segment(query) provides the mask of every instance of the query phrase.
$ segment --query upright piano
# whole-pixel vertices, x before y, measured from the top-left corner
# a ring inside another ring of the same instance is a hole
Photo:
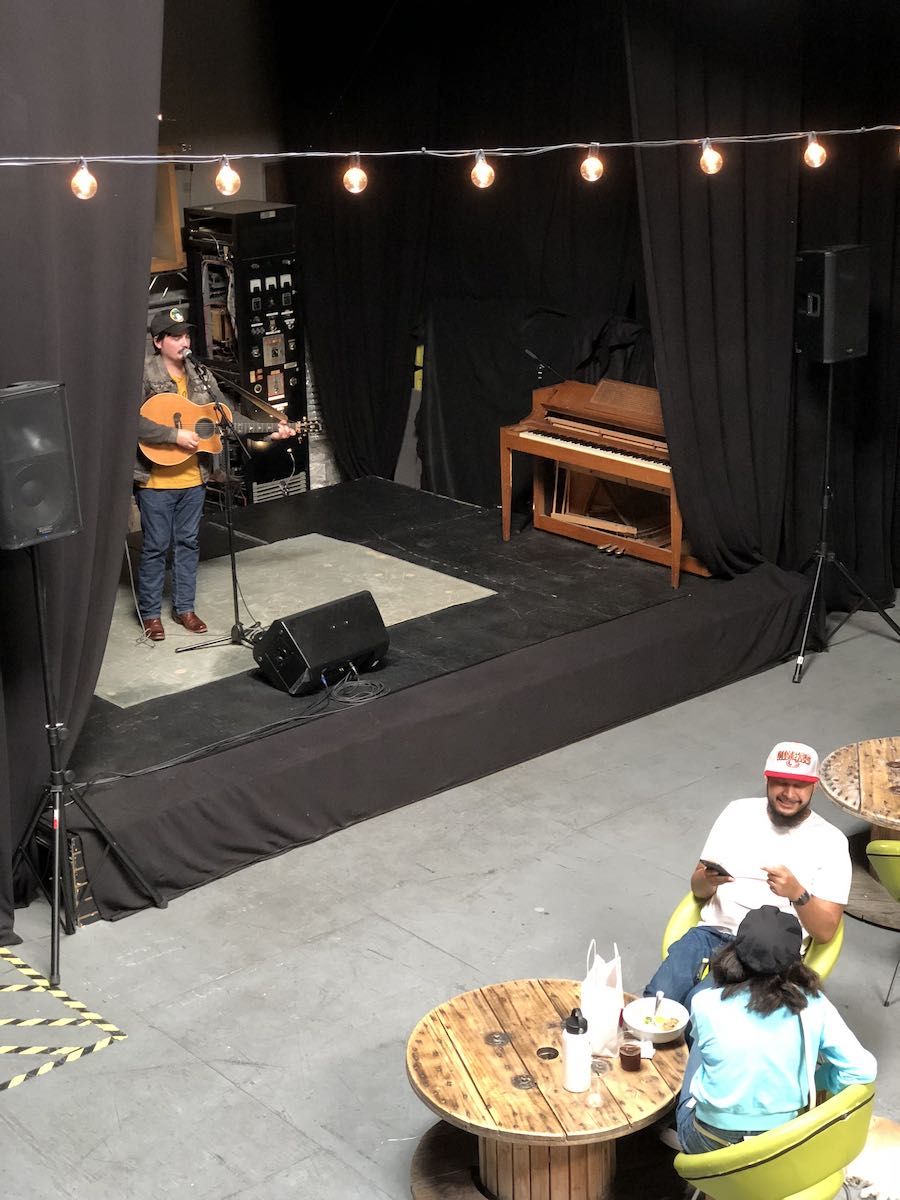
[[[605,378],[595,385],[572,380],[534,390],[532,411],[523,421],[500,429],[500,467],[503,540],[510,538],[513,450],[533,457],[533,523],[536,528],[559,533],[617,554],[626,554],[670,567],[672,586],[678,588],[681,570],[708,577],[709,570],[693,556],[683,534],[682,519],[671,471],[658,391],[653,388]]]

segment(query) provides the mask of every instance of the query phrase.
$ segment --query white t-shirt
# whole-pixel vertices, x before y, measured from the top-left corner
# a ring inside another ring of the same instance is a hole
[[[700,856],[719,863],[734,877],[734,882],[722,884],[701,909],[700,925],[721,927],[734,933],[748,911],[769,903],[789,913],[794,911],[789,899],[773,894],[768,885],[765,869],[784,864],[811,896],[845,905],[849,897],[852,869],[847,839],[843,832],[812,811],[801,824],[789,827],[776,826],[769,818],[766,798],[744,798],[730,802],[712,826]]]

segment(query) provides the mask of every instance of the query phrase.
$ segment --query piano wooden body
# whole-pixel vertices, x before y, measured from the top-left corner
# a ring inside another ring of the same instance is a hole
[[[523,421],[500,429],[500,467],[503,540],[510,538],[513,450],[533,457],[533,523],[535,527],[670,567],[673,588],[679,586],[681,570],[705,576],[710,572],[692,555],[685,539],[666,443],[658,390],[605,378],[595,385],[572,380],[534,390],[532,411]]]

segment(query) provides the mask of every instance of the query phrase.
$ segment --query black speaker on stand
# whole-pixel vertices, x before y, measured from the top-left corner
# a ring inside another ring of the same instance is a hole
[[[374,598],[370,591],[360,591],[275,621],[253,644],[253,655],[263,674],[270,683],[291,695],[303,695],[327,686],[329,672],[354,670],[358,673],[371,669],[382,660],[388,649],[389,637]]]
[[[802,677],[810,629],[815,617],[821,649],[827,650],[829,641],[864,602],[879,613],[892,630],[900,637],[900,628],[854,577],[829,544],[829,511],[832,494],[830,465],[835,363],[865,356],[868,351],[869,293],[869,248],[862,245],[840,245],[798,254],[795,281],[796,301],[795,348],[812,362],[826,364],[828,369],[825,443],[820,510],[819,540],[816,548],[802,568],[804,574],[815,564],[814,579],[792,682],[799,683]],[[859,597],[856,604],[829,633],[827,626],[824,593],[825,573],[828,566],[834,566]]]
[[[60,895],[66,932],[75,933],[76,898],[70,874],[63,870],[61,849],[66,840],[66,805],[76,804],[117,857],[160,908],[167,902],[147,881],[72,783],[73,775],[62,768],[61,747],[69,732],[59,718],[48,653],[46,594],[41,555],[42,543],[82,531],[82,524],[64,386],[55,382],[22,382],[0,390],[0,550],[28,549],[31,559],[51,773],[11,862],[14,870],[22,860],[27,864],[51,906],[51,961],[48,981],[55,987],[59,984]],[[45,885],[35,848],[36,836],[43,817],[50,828],[50,888]]]
[[[72,453],[64,385],[56,382],[21,382],[0,390],[0,548],[17,549],[80,532],[82,524]]]

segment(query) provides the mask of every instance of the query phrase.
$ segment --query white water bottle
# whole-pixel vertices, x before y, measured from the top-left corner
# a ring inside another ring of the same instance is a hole
[[[581,1092],[589,1090],[591,1083],[591,1051],[590,1040],[587,1034],[588,1024],[580,1009],[575,1007],[565,1022],[562,1035],[563,1049],[564,1089],[574,1092]]]

